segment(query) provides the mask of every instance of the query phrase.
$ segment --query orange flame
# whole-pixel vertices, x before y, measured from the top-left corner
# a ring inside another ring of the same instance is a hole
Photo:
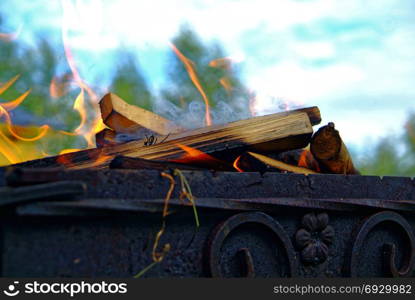
[[[5,83],[1,86],[0,87],[0,95],[5,92],[8,88],[16,82],[20,76],[21,75],[16,75],[16,76],[12,78],[12,79]]]
[[[186,152],[181,158],[171,161],[182,163],[209,163],[218,164],[218,163],[222,164],[224,163],[214,157],[205,153],[204,152],[186,145],[180,144],[176,144],[176,146],[180,148]]]
[[[233,88],[231,83],[229,79],[230,78],[225,77],[221,77],[219,81],[220,83],[224,88],[227,92],[229,94],[231,93]]]
[[[13,110],[21,104],[31,92],[31,89],[30,89],[24,93],[20,96],[14,100],[4,103],[0,103],[0,117],[4,117],[6,122],[7,128],[11,135],[15,138],[22,141],[31,142],[38,140],[45,136],[49,128],[47,124],[39,127],[39,134],[35,136],[30,138],[21,136],[16,132],[10,117],[9,111]],[[0,94],[4,93],[10,86],[16,82],[19,77],[19,74],[7,82],[0,87]]]
[[[217,68],[221,68],[226,70],[230,70],[232,65],[232,59],[229,57],[226,57],[222,58],[218,58],[213,60],[209,62],[209,66]]]
[[[0,133],[0,152],[3,158],[9,163],[18,163],[25,160],[42,157],[42,155],[32,144],[23,144],[17,145],[17,141],[24,142],[34,142],[44,137],[49,129],[49,125],[44,125],[37,128],[23,127],[13,125],[9,112],[19,106],[27,97],[31,91],[30,89],[13,100],[8,102],[0,103],[0,118],[3,118],[5,122],[5,128],[7,132],[4,131],[3,124],[0,124],[2,127]],[[0,86],[0,94],[3,93],[19,79],[19,74]],[[35,129],[35,136],[27,137],[27,133],[33,134],[33,129]]]
[[[235,160],[233,164],[233,167],[239,172],[244,172],[238,165],[240,161],[242,155],[238,156]]]
[[[307,149],[304,149],[301,154],[298,161],[298,166],[301,167],[310,169],[315,171],[320,172],[320,169],[318,164],[311,152]]]
[[[67,24],[68,22],[68,17],[66,13],[65,5],[70,5],[65,0],[64,5],[64,15],[62,19],[62,37],[65,55],[74,80],[81,89],[81,93],[77,98],[74,104],[74,109],[78,110],[81,116],[81,123],[75,130],[75,134],[83,136],[89,147],[95,147],[95,134],[105,128],[105,126],[100,115],[98,103],[98,97],[92,89],[84,81],[80,75],[70,46],[69,36],[68,34],[69,28]],[[84,98],[84,91],[86,92],[90,100],[93,111],[92,113],[96,116],[91,122],[87,122],[88,116],[87,112],[88,112],[87,104]]]
[[[175,53],[182,62],[183,63],[188,74],[191,80],[201,95],[205,103],[205,117],[206,125],[210,126],[212,124],[210,112],[210,107],[209,100],[201,85],[194,68],[194,63],[189,59],[183,55],[180,51],[174,44],[170,43],[170,46]]]

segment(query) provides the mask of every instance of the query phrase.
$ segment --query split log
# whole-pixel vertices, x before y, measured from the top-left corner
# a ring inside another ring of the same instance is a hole
[[[103,97],[99,103],[101,111],[101,115],[104,123],[106,125],[118,133],[133,133],[141,128],[145,128],[161,135],[166,135],[183,131],[184,129],[178,126],[171,121],[164,118],[152,112],[133,105],[129,104],[113,93],[108,93]]]
[[[330,122],[328,125],[321,127],[312,137],[310,145],[310,149],[313,155],[319,163],[323,173],[346,174],[360,174],[358,170],[356,170],[353,164],[352,159],[346,147],[341,138],[339,133],[335,128],[334,123]]]
[[[107,146],[114,145],[118,143],[116,139],[116,132],[111,129],[107,128],[104,129],[100,131],[101,132],[96,133],[95,137],[96,143],[96,147],[102,147]]]
[[[156,160],[176,160],[186,157],[189,151],[184,150],[183,145],[196,149],[221,160],[232,162],[239,155],[248,150],[259,151],[263,153],[273,153],[302,148],[308,145],[313,131],[308,114],[303,109],[262,116],[221,125],[216,125],[167,136],[164,142],[144,147],[144,141],[133,141],[113,146],[70,153],[53,158],[46,158],[39,162],[34,161],[20,164],[24,166],[50,166],[63,165],[68,168],[79,169],[93,167],[103,168],[107,166],[111,159],[106,159],[119,155]],[[317,113],[318,107],[308,109]],[[164,140],[160,136],[159,141]]]
[[[289,172],[308,175],[309,174],[315,174],[318,172],[313,171],[313,170],[288,164],[285,163],[275,159],[273,159],[264,155],[252,152],[247,152],[247,154],[248,154],[256,159],[261,162],[269,166],[280,170]]]

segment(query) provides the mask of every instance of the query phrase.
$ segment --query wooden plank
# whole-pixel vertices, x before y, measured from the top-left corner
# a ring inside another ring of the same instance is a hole
[[[197,160],[199,154],[194,155],[185,151],[185,146],[193,148],[222,160],[232,163],[235,158],[246,150],[252,150],[264,153],[275,153],[304,147],[309,143],[313,130],[307,112],[292,111],[257,117],[221,125],[216,125],[167,136],[164,142],[144,147],[144,141],[134,141],[107,147],[70,153],[38,162],[29,162],[21,165],[26,166],[52,166],[63,165],[69,168],[77,169],[106,167],[114,156],[120,155],[158,160],[178,160],[182,163],[186,163],[186,156]],[[158,139],[163,141],[163,136]]]
[[[133,105],[130,105],[118,96],[112,93],[108,93],[101,99],[100,104],[101,114],[104,124],[106,125],[118,133],[130,133],[138,130],[141,128],[146,128],[158,134],[165,135],[182,131],[185,130],[173,122],[162,117],[152,112]]]

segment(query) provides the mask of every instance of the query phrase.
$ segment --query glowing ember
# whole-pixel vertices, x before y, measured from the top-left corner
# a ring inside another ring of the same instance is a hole
[[[233,167],[239,172],[244,172],[238,165],[240,161],[241,157],[241,156],[242,155],[238,156],[235,160],[233,164]]]
[[[191,80],[201,95],[205,103],[205,117],[206,125],[210,126],[212,124],[210,112],[210,107],[209,100],[201,85],[194,68],[194,63],[189,59],[182,54],[176,46],[171,43],[170,44],[170,45],[173,50],[178,57],[182,62],[184,65],[187,72],[188,73]]]
[[[302,152],[298,161],[298,166],[300,167],[307,168],[320,172],[320,170],[319,166],[317,162],[314,158],[312,154],[308,149],[304,149]]]

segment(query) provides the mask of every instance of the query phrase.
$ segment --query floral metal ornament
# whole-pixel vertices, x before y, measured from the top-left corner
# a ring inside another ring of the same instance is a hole
[[[296,244],[301,251],[301,258],[304,263],[317,265],[322,263],[328,258],[328,246],[332,243],[334,236],[334,230],[332,226],[328,225],[329,219],[327,213],[321,213],[317,214],[313,212],[305,215],[302,219],[302,227],[296,233],[295,238]]]

